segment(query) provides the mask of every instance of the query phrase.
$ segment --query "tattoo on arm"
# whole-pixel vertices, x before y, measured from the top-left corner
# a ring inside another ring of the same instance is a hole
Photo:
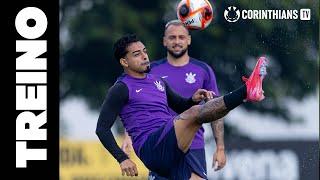
[[[217,148],[224,148],[224,121],[222,118],[218,120],[212,122],[211,125],[213,132],[214,137],[216,142]]]
[[[210,100],[201,106],[199,114],[197,121],[202,124],[202,123],[206,123],[216,121],[225,116],[229,111],[226,107],[224,102],[223,97],[220,97]]]

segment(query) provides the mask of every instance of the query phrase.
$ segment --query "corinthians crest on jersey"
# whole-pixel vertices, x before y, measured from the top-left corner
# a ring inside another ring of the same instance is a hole
[[[154,83],[156,86],[158,90],[163,92],[165,90],[163,85],[161,85],[160,81],[155,81]]]
[[[195,76],[196,76],[195,72],[194,75],[191,71],[190,73],[186,73],[186,76],[185,81],[190,84],[192,84],[196,82]]]

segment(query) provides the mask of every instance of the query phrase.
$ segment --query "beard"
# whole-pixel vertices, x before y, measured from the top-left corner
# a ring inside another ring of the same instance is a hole
[[[175,58],[180,58],[181,57],[187,52],[188,48],[182,49],[183,50],[179,52],[175,52],[167,48],[166,48],[169,53],[169,54]]]

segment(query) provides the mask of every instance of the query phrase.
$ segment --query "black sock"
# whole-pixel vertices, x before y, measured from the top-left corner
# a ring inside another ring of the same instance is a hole
[[[225,104],[228,110],[231,110],[243,103],[243,101],[246,97],[247,95],[246,86],[244,85],[238,89],[229,93],[223,97]]]

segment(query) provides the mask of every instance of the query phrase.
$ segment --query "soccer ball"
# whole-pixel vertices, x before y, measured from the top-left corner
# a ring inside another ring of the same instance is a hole
[[[178,18],[188,29],[193,30],[205,29],[210,24],[213,19],[213,10],[211,5],[209,1],[207,0],[181,0],[178,5],[177,8],[177,14]]]

